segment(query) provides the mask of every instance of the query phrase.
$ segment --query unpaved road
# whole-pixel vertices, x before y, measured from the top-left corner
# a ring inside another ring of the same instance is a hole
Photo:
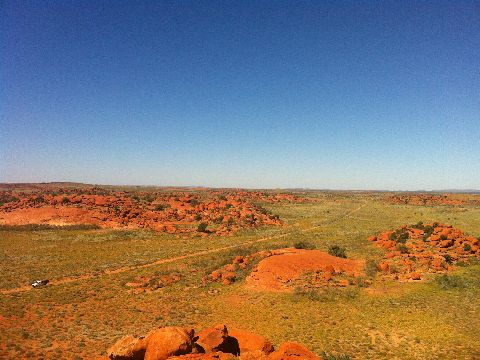
[[[231,249],[237,248],[276,239],[284,238],[292,233],[281,233],[283,234],[274,235],[241,243],[193,253],[180,256],[157,260],[149,263],[118,268],[110,270],[106,269],[103,273],[95,275],[91,274],[86,274],[76,277],[67,277],[51,280],[48,285],[60,285],[85,280],[96,277],[121,273],[141,268],[151,267],[152,266],[175,262],[190,258],[216,253]],[[319,228],[325,225],[335,223],[348,217],[357,212],[367,205],[367,203],[365,203],[349,212],[339,217],[321,224],[316,225],[306,229],[301,230],[301,232],[308,232]],[[10,289],[0,289],[0,294],[11,294],[33,290],[32,286],[24,286]]]

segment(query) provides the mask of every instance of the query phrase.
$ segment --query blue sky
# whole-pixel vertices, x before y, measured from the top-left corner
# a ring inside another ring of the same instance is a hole
[[[2,1],[1,6],[0,101],[0,182],[74,181],[107,184],[198,185],[220,187],[250,187],[263,188],[292,187],[402,190],[456,188],[480,188],[480,2],[476,2],[262,1]]]

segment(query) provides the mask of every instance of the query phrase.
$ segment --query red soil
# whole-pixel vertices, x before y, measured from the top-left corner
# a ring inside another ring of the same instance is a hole
[[[375,242],[377,246],[387,249],[383,261],[379,263],[378,269],[386,276],[402,280],[420,280],[426,273],[440,273],[450,271],[457,262],[467,262],[473,258],[480,258],[480,242],[478,238],[466,234],[462,231],[451,226],[437,223],[428,225],[419,224],[412,226],[404,226],[394,231],[383,232],[377,236],[370,236],[369,240]]]

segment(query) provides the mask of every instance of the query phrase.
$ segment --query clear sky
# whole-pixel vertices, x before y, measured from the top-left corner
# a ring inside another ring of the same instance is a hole
[[[413,189],[480,188],[480,2],[457,1],[410,2],[406,1],[102,1],[30,1],[4,0],[0,2],[1,31],[0,66],[0,182],[74,181],[105,184],[198,185],[220,187],[299,187],[345,189]]]

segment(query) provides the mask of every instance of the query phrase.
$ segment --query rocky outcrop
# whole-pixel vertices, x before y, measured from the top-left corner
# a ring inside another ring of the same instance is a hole
[[[421,222],[409,226],[405,225],[395,230],[383,232],[375,236],[371,236],[367,239],[386,251],[383,260],[376,266],[382,275],[401,280],[421,280],[426,273],[440,273],[449,271],[459,262],[467,262],[473,258],[480,258],[480,240],[473,236],[466,234],[461,230],[449,225],[439,223],[425,224]]]
[[[65,189],[23,192],[13,191],[0,191],[0,225],[15,225],[38,224],[57,226],[74,225],[93,225],[103,228],[148,229],[187,236],[230,235],[243,228],[251,228],[268,225],[283,225],[279,218],[255,203],[257,201],[278,202],[282,201],[303,202],[303,199],[289,194],[271,194],[243,191],[229,191],[205,190],[203,194],[188,192],[126,192],[83,188],[85,189]]]
[[[270,341],[263,337],[244,330],[236,329],[229,331],[224,324],[202,330],[196,337],[193,329],[174,327],[159,328],[152,331],[144,337],[138,338],[127,336],[121,339],[106,352],[109,360],[164,360],[168,359],[189,360],[225,360],[237,357],[242,360],[286,360],[293,359],[320,360],[322,359],[300,344],[291,342],[282,344],[276,352]]]

